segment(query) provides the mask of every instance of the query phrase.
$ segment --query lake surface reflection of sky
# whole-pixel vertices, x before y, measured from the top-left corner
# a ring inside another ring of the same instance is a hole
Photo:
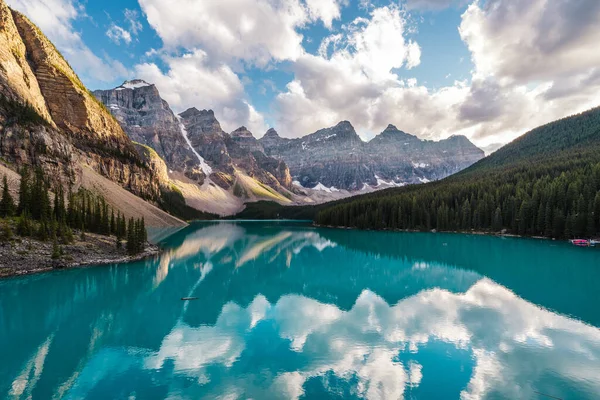
[[[296,223],[241,223],[195,224],[165,240],[166,253],[152,260],[126,265],[81,269],[0,281],[0,394],[9,398],[150,398],[295,399],[299,398],[438,399],[545,399],[548,395],[563,399],[600,399],[600,316],[595,295],[600,276],[600,252],[544,241],[449,234],[389,233],[318,229]],[[196,301],[182,302],[181,297],[198,297]]]

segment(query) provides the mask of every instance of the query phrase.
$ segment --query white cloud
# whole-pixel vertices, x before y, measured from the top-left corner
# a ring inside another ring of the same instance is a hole
[[[298,0],[277,0],[271,1],[249,0],[211,0],[205,1],[181,0],[175,8],[168,0],[140,0],[140,5],[147,16],[149,24],[154,28],[168,49],[185,48],[201,48],[210,56],[211,62],[240,60],[265,67],[270,61],[294,60],[303,53],[302,36],[296,29],[310,22],[321,20],[327,26],[331,26],[332,21],[340,16],[341,0],[309,0],[305,3]]]
[[[105,55],[101,58],[95,54],[86,46],[78,32],[77,33],[71,23],[76,19],[85,16],[85,11],[82,6],[71,0],[7,0],[8,5],[24,14],[38,26],[58,48],[84,81],[101,82],[112,82],[128,75],[127,71],[123,64]]]
[[[263,118],[246,100],[243,83],[232,69],[225,64],[213,65],[208,62],[208,55],[203,50],[197,50],[180,56],[163,56],[162,61],[169,67],[165,73],[155,63],[148,63],[137,65],[135,70],[136,76],[149,82],[155,83],[162,96],[176,112],[181,112],[188,108],[193,107],[201,109],[213,109],[222,125],[223,129],[230,132],[242,125],[247,126],[251,131],[262,133],[267,129]]]
[[[324,39],[317,55],[304,54],[293,63],[294,79],[288,86],[287,91],[277,97],[275,103],[278,130],[285,136],[300,136],[343,120],[350,120],[364,139],[368,139],[382,130],[390,123],[425,138],[439,139],[455,134],[465,134],[481,146],[507,142],[537,126],[600,104],[600,54],[596,48],[600,40],[600,2],[585,0],[574,6],[561,1],[533,0],[517,0],[509,2],[492,0],[484,2],[474,1],[463,15],[459,31],[463,40],[470,50],[475,67],[470,81],[456,81],[452,84],[438,89],[427,88],[413,79],[401,79],[396,72],[401,67],[408,69],[419,64],[421,49],[419,45],[406,39],[408,29],[402,12],[392,7],[372,8],[369,20],[360,19],[346,30]],[[416,0],[406,6],[446,6],[450,1]],[[310,120],[298,115],[311,115]]]
[[[339,19],[341,16],[341,7],[347,4],[349,0],[306,0],[306,4],[308,8],[310,15],[316,20],[320,19],[326,27],[331,28],[333,20]]]
[[[118,45],[122,43],[120,42],[122,41],[127,44],[130,44],[132,40],[131,34],[127,31],[121,27],[113,23],[112,23],[109,28],[106,32],[106,34],[112,41]]]
[[[124,14],[125,18],[129,25],[129,29],[133,35],[137,35],[143,30],[143,26],[139,20],[139,15],[138,11],[129,9],[125,9]]]
[[[478,76],[492,75],[500,79],[522,83],[538,80],[550,81],[574,74],[578,74],[600,65],[600,54],[597,50],[597,46],[600,41],[600,31],[597,26],[600,21],[600,2],[593,0],[582,0],[578,2],[538,0],[515,0],[511,1],[489,0],[484,3],[474,2],[463,15],[460,27],[460,34],[471,52]]]
[[[178,111],[188,107],[209,108],[214,109],[225,130],[232,130],[243,124],[257,135],[263,134],[266,129],[264,118],[250,103],[244,91],[244,85],[236,73],[242,73],[246,65],[267,66],[274,62],[298,59],[304,52],[302,45],[303,36],[297,30],[311,22],[322,21],[325,26],[331,27],[332,22],[340,17],[340,9],[347,0],[278,0],[270,1],[248,0],[232,0],[206,1],[184,0],[176,7],[166,0],[140,0],[140,5],[150,24],[162,39],[164,47],[161,51],[169,69],[164,73],[154,64],[144,64],[136,66],[136,72],[140,77],[156,83],[167,101]],[[184,56],[175,55],[182,48],[186,50]],[[272,86],[265,83],[263,93]]]
[[[478,281],[464,293],[455,293],[437,288],[403,299],[395,305],[388,305],[383,298],[367,290],[363,291],[348,312],[300,295],[286,295],[271,305],[263,295],[258,295],[245,309],[232,302],[225,304],[214,326],[192,327],[179,322],[167,336],[156,353],[137,353],[146,360],[141,364],[147,369],[158,369],[169,361],[181,382],[173,382],[173,390],[182,390],[180,383],[195,379],[202,384],[212,383],[215,393],[228,393],[235,390],[254,394],[253,398],[298,398],[304,394],[303,384],[311,378],[331,374],[350,383],[358,396],[371,399],[402,398],[406,389],[420,386],[428,372],[406,352],[417,354],[431,342],[444,342],[458,350],[471,352],[474,364],[469,382],[461,393],[461,399],[482,399],[491,393],[503,398],[533,397],[541,378],[549,373],[576,384],[586,385],[590,393],[600,390],[597,380],[593,379],[600,371],[597,360],[600,355],[600,330],[575,320],[544,310],[520,298],[504,287],[485,278]],[[239,376],[213,375],[216,365],[234,369],[237,361],[243,359],[249,335],[261,320],[275,326],[281,339],[288,340],[290,350],[299,353],[303,362],[294,370],[283,372],[271,370],[267,364],[259,370]],[[429,264],[432,273],[449,274],[451,269]],[[403,354],[409,361],[399,361],[399,353]],[[262,376],[260,385],[256,385],[256,376]]]
[[[466,0],[406,0],[405,4],[407,9],[412,10],[439,10],[450,7],[453,4],[458,3],[456,4],[464,3]]]
[[[121,43],[130,44],[135,36],[136,36],[143,30],[143,26],[139,20],[139,14],[137,10],[126,9],[122,12],[125,18],[125,22],[128,26],[128,30],[118,25],[113,22],[109,27],[106,34],[115,44],[120,45]]]
[[[358,19],[348,26],[343,34],[336,34],[324,39],[319,50],[319,55],[304,54],[292,66],[296,78],[288,86],[288,90],[277,97],[276,104],[280,128],[285,135],[298,136],[344,119],[350,119],[359,129],[368,131],[374,128],[374,114],[381,97],[387,90],[401,87],[403,83],[393,70],[404,67],[409,69],[419,64],[421,51],[417,43],[405,39],[406,22],[399,8],[391,6],[374,9],[370,13],[370,20]],[[294,113],[294,110],[311,113],[310,120]]]

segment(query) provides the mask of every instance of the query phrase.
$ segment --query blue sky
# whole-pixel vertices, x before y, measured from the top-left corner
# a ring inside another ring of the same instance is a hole
[[[227,131],[246,124],[258,137],[273,126],[284,136],[297,137],[348,119],[366,141],[392,123],[404,130],[434,140],[462,133],[484,148],[507,142],[538,125],[599,104],[600,58],[594,44],[599,42],[600,1],[581,0],[576,8],[561,0],[375,0],[132,0],[110,1],[44,0],[7,0],[8,4],[27,14],[52,39],[91,90],[118,86],[126,79],[141,78],[155,84],[176,113],[191,107],[212,108]]]
[[[88,2],[84,7],[89,18],[76,19],[73,24],[74,29],[80,33],[84,41],[94,53],[101,55],[105,54],[123,64],[128,70],[132,70],[142,59],[158,63],[164,72],[169,67],[161,62],[160,57],[145,55],[149,50],[161,48],[162,42],[160,37],[147,22],[143,16],[143,12],[136,0],[124,0],[119,2]],[[469,79],[472,67],[468,49],[461,39],[457,28],[466,5],[449,7],[443,10],[423,10],[409,15],[411,28],[415,31],[409,35],[417,40],[423,49],[421,63],[409,72],[398,69],[399,76],[406,79],[413,78],[430,88],[442,87],[456,79],[462,80]],[[265,69],[248,67],[239,75],[248,77],[252,82],[246,86],[246,92],[254,107],[263,114],[269,115],[274,98],[294,78],[289,66],[284,62],[273,68]],[[325,27],[322,22],[314,22],[299,30],[304,37],[303,46],[308,53],[316,54],[323,39],[331,34],[331,30]],[[340,31],[342,26],[350,23],[360,17],[368,17],[369,10],[355,1],[344,8],[340,19],[333,22],[333,31]],[[107,33],[114,24],[130,32],[131,22],[126,16],[126,10],[137,13],[137,20],[141,25],[141,30],[128,42],[122,39],[111,38]],[[123,80],[120,76],[110,81],[100,81],[91,76],[83,75],[84,83],[92,89],[107,89],[120,85]]]

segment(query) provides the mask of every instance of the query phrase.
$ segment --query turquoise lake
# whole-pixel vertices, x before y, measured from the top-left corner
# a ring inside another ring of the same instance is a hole
[[[221,223],[196,223],[164,240],[165,253],[154,259],[130,264],[85,268],[0,280],[0,398],[67,399],[395,399],[600,399],[600,249],[583,249],[552,241],[453,234],[372,232],[324,229],[293,222],[225,222]],[[181,297],[198,297],[192,301],[182,301]]]

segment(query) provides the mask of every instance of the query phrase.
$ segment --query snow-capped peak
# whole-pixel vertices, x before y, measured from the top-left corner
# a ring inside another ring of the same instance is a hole
[[[132,89],[136,89],[138,88],[151,86],[152,85],[148,83],[143,80],[137,79],[134,80],[126,81],[119,87],[115,89],[117,90]]]

